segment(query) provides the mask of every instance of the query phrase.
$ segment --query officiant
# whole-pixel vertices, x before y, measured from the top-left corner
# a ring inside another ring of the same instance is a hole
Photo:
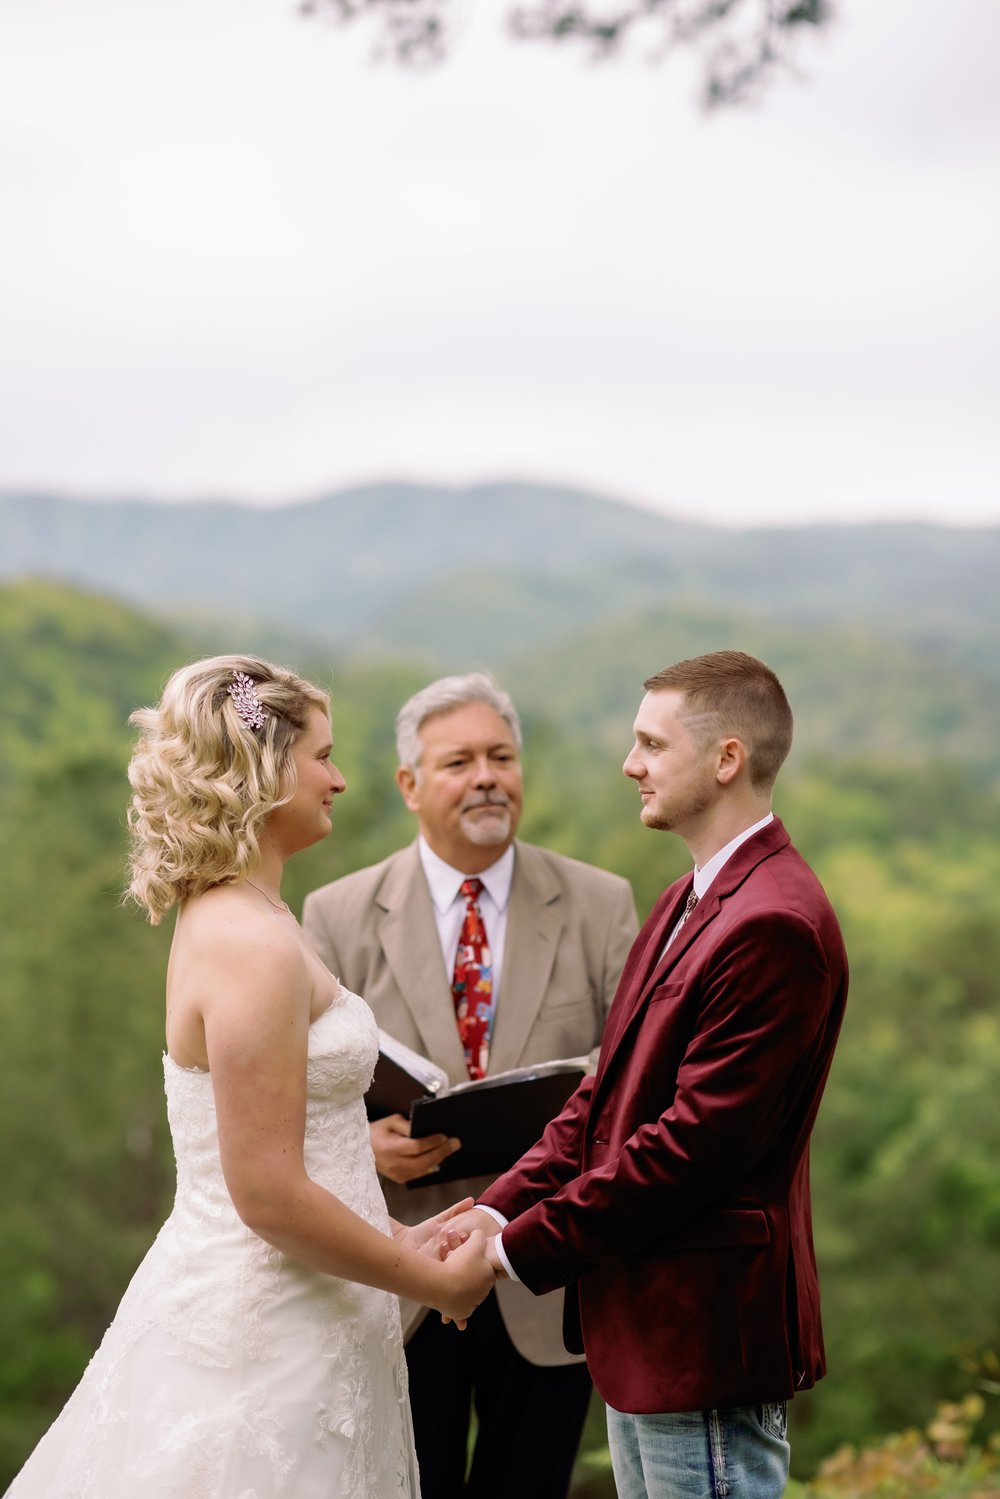
[[[417,840],[380,863],[335,881],[306,897],[303,925],[317,951],[346,987],[365,996],[383,1030],[444,1068],[452,1084],[516,1067],[595,1051],[638,923],[630,886],[620,877],[515,838],[522,808],[521,728],[510,696],[484,672],[438,679],[411,698],[397,714],[398,787],[417,822]],[[567,1491],[592,1389],[585,1364],[562,1344],[562,1291],[536,1298],[515,1283],[501,1282],[462,1332],[412,1304],[402,1304],[411,1401],[424,1499],[562,1499]],[[446,1138],[410,1139],[408,1120],[398,1114],[371,1124],[373,1149],[392,1216],[412,1223],[465,1195],[479,1196],[491,1179],[483,1177],[408,1190],[405,1184],[432,1171],[457,1145]],[[467,1457],[472,1400],[479,1424],[471,1462]]]

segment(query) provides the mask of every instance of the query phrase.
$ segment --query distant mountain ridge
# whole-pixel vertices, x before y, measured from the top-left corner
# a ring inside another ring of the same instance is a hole
[[[731,530],[676,520],[598,494],[523,483],[496,483],[455,490],[394,482],[348,489],[308,502],[270,509],[220,502],[177,505],[22,494],[0,495],[0,579],[42,575],[114,595],[179,619],[242,619],[300,634],[339,651],[401,653],[448,665],[476,659],[503,660],[654,605],[707,605],[791,625],[862,627],[998,677],[996,642],[1000,628],[1000,529],[885,524]]]
[[[535,570],[570,574],[601,565],[603,560],[663,548],[664,536],[688,529],[655,515],[583,494],[519,485],[482,486],[468,490],[436,490],[415,484],[368,485],[305,503],[267,509],[223,503],[187,504],[76,500],[37,496],[0,496],[0,575],[44,573],[161,605],[196,603],[254,611],[341,640],[405,592],[457,571],[512,569],[533,561]],[[327,621],[325,629],[315,630],[316,614]]]

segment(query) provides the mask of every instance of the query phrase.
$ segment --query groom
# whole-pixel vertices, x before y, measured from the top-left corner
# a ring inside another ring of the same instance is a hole
[[[722,651],[670,666],[647,680],[623,772],[637,785],[645,827],[677,833],[688,847],[696,868],[661,895],[628,957],[605,1032],[596,1078],[587,1078],[540,1141],[455,1224],[494,1232],[493,1264],[538,1294],[567,1284],[567,1344],[584,1348],[595,1383],[607,1402],[611,1452],[619,1499],[712,1499],[727,1494],[779,1499],[787,1478],[786,1401],[825,1372],[809,1199],[808,1145],[843,1014],[848,968],[837,920],[820,885],[771,811],[772,785],[791,744],[793,718],[780,682],[764,664],[740,652]]]

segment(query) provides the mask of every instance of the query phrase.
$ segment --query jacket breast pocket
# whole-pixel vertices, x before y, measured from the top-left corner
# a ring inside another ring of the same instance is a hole
[[[671,980],[658,985],[649,996],[648,1003],[649,1007],[678,1000],[691,986],[680,980]]]

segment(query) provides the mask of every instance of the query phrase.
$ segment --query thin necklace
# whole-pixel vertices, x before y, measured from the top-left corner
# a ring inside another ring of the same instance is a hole
[[[289,908],[285,902],[275,902],[267,893],[267,892],[253,882],[249,878],[245,877],[245,883],[249,885],[264,897],[274,908],[288,912]]]

